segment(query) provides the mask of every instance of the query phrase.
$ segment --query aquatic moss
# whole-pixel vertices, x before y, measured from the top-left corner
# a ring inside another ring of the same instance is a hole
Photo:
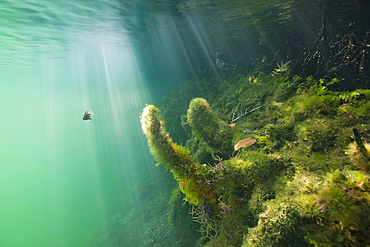
[[[306,146],[310,150],[314,152],[326,152],[329,150],[334,148],[336,140],[337,135],[340,131],[339,127],[336,122],[330,119],[311,118],[304,121],[296,126],[296,130],[300,144]]]
[[[350,146],[349,144],[348,154],[349,156],[353,162],[354,166],[356,169],[360,169],[364,171],[369,172],[370,170],[370,162],[367,156],[366,158],[359,148],[357,144],[353,143]],[[365,143],[364,146],[367,151],[370,152],[370,145],[369,143]]]
[[[342,103],[341,107],[339,107],[338,111],[346,116],[348,120],[357,121],[369,121],[370,117],[369,111],[370,107],[370,90],[356,90],[356,91],[344,93],[344,92],[339,95],[339,96],[343,103]]]
[[[198,246],[354,246],[368,243],[366,238],[369,226],[358,219],[363,218],[368,222],[369,209],[368,180],[369,163],[352,137],[354,128],[358,129],[362,142],[369,142],[368,132],[370,132],[368,106],[369,93],[366,89],[353,92],[333,92],[328,89],[330,82],[313,78],[281,77],[277,76],[273,78],[268,76],[249,78],[240,76],[228,77],[229,81],[221,86],[223,93],[218,96],[205,95],[212,104],[201,98],[192,99],[186,117],[181,121],[189,136],[186,148],[187,155],[200,163],[192,162],[187,176],[178,179],[180,187],[192,204],[204,205],[201,200],[211,202],[212,227],[202,224],[201,229],[204,239],[198,240]],[[231,118],[238,103],[243,110],[261,107],[236,120],[231,128],[223,119]],[[233,145],[240,140],[251,136],[258,141],[252,146],[232,153]]]
[[[222,157],[226,157],[232,153],[233,147],[232,140],[233,136],[231,127],[227,123],[223,121],[214,113],[206,100],[201,98],[194,98],[190,103],[187,116],[190,127],[195,138],[202,140],[204,140],[211,149],[214,154],[217,154]]]
[[[159,110],[153,105],[149,105],[145,107],[141,116],[141,123],[143,132],[146,134],[151,152],[156,159],[163,164],[170,166],[175,174],[175,176],[180,177],[182,173],[192,165],[192,162],[189,155],[190,153],[187,149],[174,143],[166,131],[164,127],[164,122],[159,114]]]
[[[255,228],[251,228],[244,241],[243,247],[269,247],[302,246],[308,246],[304,240],[303,233],[300,228],[299,208],[293,202],[282,202],[278,203],[272,202],[273,203],[268,203],[267,210],[259,215],[259,219],[258,224]]]
[[[293,109],[293,113],[296,121],[301,121],[309,117],[314,115],[317,117],[334,116],[337,112],[337,108],[339,105],[340,100],[338,96],[332,95],[311,95],[305,94],[300,97],[298,96],[299,101],[297,101],[295,106]]]
[[[316,246],[366,246],[370,244],[367,235],[370,228],[370,198],[368,185],[369,179],[367,174],[362,171],[351,171],[353,170],[343,171],[338,170],[329,173],[325,176],[325,180],[317,194],[316,206],[317,214],[319,220],[318,225],[312,228],[305,227],[307,230],[307,240]],[[322,236],[326,236],[324,239]]]
[[[179,181],[180,188],[190,203],[197,205],[204,201],[215,201],[216,195],[212,186],[207,183],[202,174],[204,171],[203,167],[196,163],[192,162],[189,150],[181,146],[174,143],[165,129],[164,122],[161,117],[157,108],[151,104],[145,107],[141,116],[141,123],[143,131],[147,137],[151,152],[156,159],[170,169],[174,175],[175,179]]]

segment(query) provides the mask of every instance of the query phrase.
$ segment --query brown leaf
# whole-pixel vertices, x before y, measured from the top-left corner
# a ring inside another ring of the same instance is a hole
[[[256,141],[256,139],[252,138],[245,138],[247,139],[243,139],[239,141],[238,142],[234,147],[234,151],[236,151],[243,147],[247,147],[253,145]]]

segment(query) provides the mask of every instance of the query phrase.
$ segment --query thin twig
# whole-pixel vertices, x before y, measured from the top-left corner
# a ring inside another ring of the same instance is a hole
[[[247,115],[247,114],[251,113],[260,108],[264,106],[266,105],[264,104],[265,105],[261,105],[249,111],[248,111],[247,107],[243,113],[241,110],[239,114],[236,118],[235,115],[237,110],[239,106],[239,104],[238,104],[233,113],[232,119],[231,123],[233,123],[237,121],[242,117]]]

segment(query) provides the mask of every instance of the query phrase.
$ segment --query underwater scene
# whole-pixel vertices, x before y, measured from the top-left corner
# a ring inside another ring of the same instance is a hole
[[[36,0],[14,1],[1,0],[0,9],[0,247],[279,247],[370,247],[370,8],[368,0],[63,0],[56,1]]]

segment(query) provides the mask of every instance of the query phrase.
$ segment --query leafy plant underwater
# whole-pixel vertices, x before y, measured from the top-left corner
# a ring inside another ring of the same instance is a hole
[[[286,74],[266,75],[260,73],[253,76],[231,75],[222,82],[213,84],[213,89],[222,94],[217,94],[209,90],[191,101],[186,115],[181,116],[182,125],[189,136],[185,146],[175,144],[167,131],[159,109],[152,105],[146,106],[141,117],[142,128],[147,137],[151,152],[155,158],[172,172],[186,201],[192,205],[191,217],[200,224],[200,231],[204,237],[197,241],[197,246],[369,246],[370,214],[369,173],[370,131],[370,90],[358,90],[351,92],[332,91],[327,89],[339,80],[290,77]],[[194,94],[189,91],[182,91],[183,98],[175,99],[166,98],[166,106],[163,111],[164,118],[176,112],[179,120],[185,101]],[[244,138],[253,138],[258,141],[233,153],[234,145]],[[242,109],[241,117],[234,122],[237,108]],[[194,87],[199,81],[188,82],[187,89]],[[176,129],[177,122],[169,123],[170,129]],[[182,203],[173,203],[173,207],[181,207]],[[245,109],[257,109],[251,112]]]

